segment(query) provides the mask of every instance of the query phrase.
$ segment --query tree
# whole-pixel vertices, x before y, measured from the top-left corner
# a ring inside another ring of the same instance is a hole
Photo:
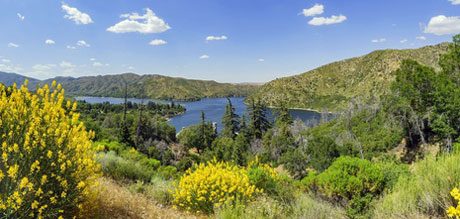
[[[222,117],[222,122],[223,128],[221,132],[222,136],[227,137],[234,139],[235,139],[236,135],[238,132],[240,127],[239,126],[239,115],[235,113],[235,109],[232,104],[231,100],[228,98],[228,102],[226,105],[226,109],[223,119]]]
[[[251,136],[255,139],[261,139],[265,132],[271,127],[271,123],[267,120],[265,107],[257,100],[251,100],[250,104],[248,108],[249,114],[249,132]]]

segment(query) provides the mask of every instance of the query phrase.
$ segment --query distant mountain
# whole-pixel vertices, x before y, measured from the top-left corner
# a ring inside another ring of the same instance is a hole
[[[336,62],[322,66],[318,68],[299,75],[277,79],[265,84],[256,92],[249,97],[259,99],[264,103],[270,106],[277,106],[280,102],[284,102],[289,108],[303,108],[317,110],[326,110],[334,112],[339,112],[345,109],[350,100],[359,96],[366,100],[374,96],[378,96],[389,89],[389,85],[394,79],[392,73],[399,68],[402,61],[409,58],[417,61],[424,65],[430,66],[439,70],[438,62],[440,54],[447,53],[449,43],[443,43],[441,44],[415,49],[395,50],[391,49],[374,51],[367,55]]]
[[[0,72],[0,83],[9,86],[13,85],[15,83],[18,85],[22,84],[27,79],[29,80],[29,84],[32,85],[31,87],[36,84],[40,82],[40,80],[33,78],[28,77],[14,73],[12,73]]]
[[[128,96],[138,98],[142,97],[146,98],[168,100],[184,100],[188,101],[208,97],[244,97],[254,92],[260,86],[252,84],[240,84],[220,83],[213,81],[192,80],[188,79],[163,76],[161,75],[139,75],[132,73],[125,73],[125,74],[93,76],[88,76],[76,78],[70,77],[57,77],[41,81],[29,77],[29,81],[51,84],[53,80],[61,84],[68,94],[75,96],[93,96],[116,97],[123,97],[124,93],[125,83],[128,87]],[[0,73],[0,83],[4,83],[10,85],[15,82],[21,84],[27,77],[16,74]]]

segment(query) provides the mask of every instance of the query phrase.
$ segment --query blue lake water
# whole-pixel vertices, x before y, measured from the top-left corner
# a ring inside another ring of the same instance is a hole
[[[177,132],[178,132],[184,127],[197,124],[201,121],[201,110],[205,112],[206,119],[216,123],[219,131],[221,128],[221,118],[223,117],[225,110],[225,105],[228,103],[227,98],[204,98],[199,101],[188,102],[182,101],[176,101],[173,103],[183,105],[186,109],[186,113],[184,114],[172,117],[169,124],[175,127]],[[292,119],[299,119],[305,122],[314,119],[320,119],[320,114],[313,111],[292,109],[290,111]],[[98,97],[76,97],[77,100],[84,100],[89,103],[96,103],[109,102],[115,104],[124,103],[124,98]],[[241,116],[246,110],[247,106],[243,102],[244,98],[230,98],[237,114]],[[144,99],[143,102],[146,103],[149,101],[164,103],[171,103],[171,101],[156,100]],[[267,109],[267,114],[271,120],[274,120],[272,110]],[[127,100],[136,103],[141,103],[142,99],[130,99]]]

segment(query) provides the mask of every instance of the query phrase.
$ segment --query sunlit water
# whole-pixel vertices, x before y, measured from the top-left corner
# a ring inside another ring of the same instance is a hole
[[[204,98],[199,101],[188,102],[180,101],[176,101],[173,103],[183,105],[186,109],[186,113],[184,114],[172,117],[169,124],[175,127],[177,132],[178,132],[184,127],[197,124],[201,121],[201,110],[205,112],[206,119],[216,123],[219,131],[221,128],[221,120],[225,111],[225,105],[228,103],[227,98]],[[298,110],[292,109],[290,112],[293,119],[299,119],[305,122],[311,120],[320,118],[320,114],[314,111],[302,110]],[[109,102],[113,104],[124,103],[124,98],[98,97],[76,97],[77,100],[84,100],[89,103],[96,103]],[[247,107],[243,102],[244,98],[230,98],[237,114],[241,116],[245,112]],[[144,99],[143,102],[146,103],[149,101],[165,103],[170,103],[171,101],[156,100]],[[273,115],[271,110],[267,108],[267,114],[270,120],[274,120]],[[127,100],[136,103],[140,103],[143,101],[139,99],[130,99]]]

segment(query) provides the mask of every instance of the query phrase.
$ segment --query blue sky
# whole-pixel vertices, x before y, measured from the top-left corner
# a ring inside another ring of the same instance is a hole
[[[68,0],[64,1],[44,0],[0,0],[0,71],[14,72],[42,79],[58,76],[78,76],[134,72],[140,74],[160,74],[169,76],[211,80],[223,82],[265,82],[277,78],[298,74],[331,62],[366,54],[377,49],[395,48],[416,48],[451,40],[452,35],[460,32],[460,0],[383,0],[379,1],[359,0],[340,1],[336,0],[173,0]]]

